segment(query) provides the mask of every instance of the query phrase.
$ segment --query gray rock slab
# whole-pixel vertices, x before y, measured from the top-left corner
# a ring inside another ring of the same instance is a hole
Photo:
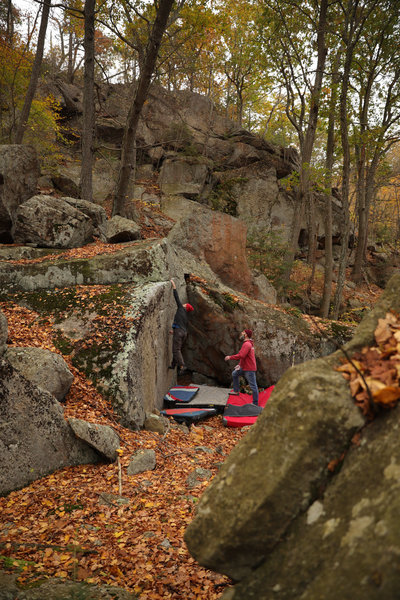
[[[16,583],[17,575],[4,573],[0,571],[0,600],[14,600],[16,597],[19,600],[112,600],[138,600],[137,595],[121,588],[110,585],[93,585],[82,582],[69,581],[53,578],[41,583],[30,589],[28,588],[23,589]]]
[[[116,215],[105,223],[102,228],[102,235],[108,243],[122,243],[140,239],[140,226],[135,222],[129,219]]]
[[[87,443],[111,462],[115,461],[117,457],[117,450],[120,445],[119,437],[115,431],[109,426],[87,422],[83,420],[74,418],[70,418],[68,421],[75,435],[80,439]]]
[[[0,494],[6,494],[10,491],[24,487],[33,481],[56,470],[66,466],[99,462],[99,454],[82,441],[76,438],[64,417],[62,406],[52,395],[36,386],[25,378],[7,361],[0,357]]]
[[[0,286],[3,290],[12,291],[22,290],[31,291],[42,289],[51,289],[76,285],[110,284],[117,283],[158,281],[169,281],[171,272],[179,274],[182,272],[174,252],[165,240],[145,240],[124,247],[120,250],[113,253],[98,255],[92,258],[68,260],[61,257],[38,263],[17,264],[4,262],[0,262]]]

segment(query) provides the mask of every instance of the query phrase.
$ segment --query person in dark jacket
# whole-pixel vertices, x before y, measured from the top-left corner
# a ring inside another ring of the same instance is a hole
[[[237,365],[232,373],[233,385],[233,394],[238,395],[239,393],[239,377],[244,375],[252,391],[253,404],[258,405],[259,392],[256,380],[256,373],[257,369],[255,356],[254,345],[252,338],[252,330],[246,329],[240,333],[240,339],[243,340],[243,344],[238,354],[225,356],[225,361],[234,360],[239,360],[239,364]]]
[[[182,349],[187,337],[188,318],[188,314],[194,310],[192,305],[188,303],[182,304],[179,297],[174,280],[171,278],[171,282],[173,289],[173,294],[177,305],[177,309],[175,314],[171,332],[173,335],[172,349],[173,357],[172,362],[169,368],[175,369],[178,365],[178,374],[184,373],[186,368],[182,354]]]

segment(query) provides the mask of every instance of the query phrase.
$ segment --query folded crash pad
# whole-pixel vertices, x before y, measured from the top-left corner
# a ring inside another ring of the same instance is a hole
[[[188,385],[186,386],[176,386],[172,387],[164,397],[164,399],[168,405],[172,406],[176,404],[177,402],[182,403],[187,403],[191,401],[197,393],[199,389],[198,386]]]
[[[248,425],[252,425],[256,421],[258,416],[267,402],[275,386],[271,386],[259,393],[259,401],[258,406],[252,405],[252,395],[250,394],[241,393],[238,395],[229,395],[228,401],[223,414],[223,425],[230,427],[242,427]]]
[[[173,408],[169,409],[161,410],[161,414],[168,417],[172,417],[178,422],[185,422],[189,424],[198,421],[208,418],[217,414],[216,409],[212,408]]]

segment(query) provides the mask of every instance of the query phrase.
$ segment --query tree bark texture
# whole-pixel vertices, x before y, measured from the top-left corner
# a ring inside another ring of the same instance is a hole
[[[95,116],[94,97],[94,67],[95,49],[94,45],[95,23],[95,0],[86,0],[84,8],[84,79],[83,102],[83,123],[81,143],[82,147],[81,169],[80,180],[80,197],[88,201],[93,201],[93,190],[92,173],[94,157],[94,150],[93,146],[94,140]]]

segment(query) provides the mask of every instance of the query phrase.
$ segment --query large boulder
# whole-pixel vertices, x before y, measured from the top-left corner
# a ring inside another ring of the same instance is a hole
[[[0,431],[0,494],[4,494],[27,485],[32,481],[63,467],[81,464],[95,463],[99,461],[99,455],[84,442],[77,440],[64,417],[62,408],[52,395],[37,387],[21,375],[8,361],[0,357],[0,420],[2,424]]]
[[[103,207],[95,203],[73,197],[68,197],[66,196],[61,199],[66,202],[71,206],[80,211],[90,218],[92,222],[94,230],[94,235],[99,237],[102,235],[102,231],[107,221],[107,213]]]
[[[280,380],[256,424],[234,449],[201,499],[196,517],[186,530],[185,539],[191,552],[201,564],[229,575],[241,583],[224,594],[224,600],[309,600],[343,598],[393,600],[400,585],[400,576],[396,558],[400,552],[399,540],[398,507],[400,457],[396,441],[400,428],[398,409],[390,411],[364,429],[364,418],[352,400],[348,383],[335,368],[344,354],[338,351],[330,356],[289,369]],[[372,342],[378,320],[389,310],[400,312],[400,274],[392,278],[384,295],[360,325],[352,340],[344,347],[349,355]],[[348,452],[355,429],[364,430],[362,441]],[[342,459],[343,463],[337,475],[331,476],[335,467]]]
[[[185,538],[191,553],[202,565],[224,573],[237,580],[245,578],[274,549],[294,519],[316,499],[318,491],[327,481],[329,462],[340,457],[348,446],[354,433],[363,426],[364,420],[359,410],[352,402],[349,387],[342,375],[332,369],[324,358],[312,363],[308,362],[290,369],[281,379],[255,425],[232,452],[213,483],[203,495],[195,518],[186,531]]]
[[[59,401],[63,400],[68,392],[74,379],[74,377],[62,356],[44,348],[32,347],[9,347],[4,356],[12,365],[16,369],[27,379],[37,386],[53,395]]]
[[[12,233],[15,243],[28,244],[33,244],[40,247],[55,248],[71,248],[83,246],[93,240],[93,224],[91,218],[61,198],[43,195],[38,195],[31,198],[21,205],[16,211]]]
[[[326,490],[297,520],[295,525],[276,548],[252,574],[223,596],[224,600],[314,600],[321,598],[331,600],[350,598],[357,600],[392,600],[397,597],[400,586],[400,573],[398,567],[400,528],[398,516],[398,500],[400,492],[400,451],[398,440],[400,429],[399,409],[370,425],[365,431],[361,445],[351,448],[340,471]]]
[[[0,145],[0,243],[9,243],[13,241],[11,231],[14,220],[15,213],[19,205],[35,194],[40,173],[39,163],[37,157],[36,152],[33,147],[24,145]]]

